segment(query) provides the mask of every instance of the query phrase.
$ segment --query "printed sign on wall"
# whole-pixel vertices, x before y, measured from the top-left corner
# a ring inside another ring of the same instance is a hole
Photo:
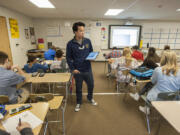
[[[11,37],[14,38],[19,38],[19,30],[18,23],[16,19],[9,18],[10,29],[11,33]]]
[[[30,33],[31,44],[36,44],[35,32],[33,27],[29,27]]]

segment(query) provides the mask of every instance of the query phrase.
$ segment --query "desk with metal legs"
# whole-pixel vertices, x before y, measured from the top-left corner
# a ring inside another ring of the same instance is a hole
[[[32,103],[34,104],[30,104],[32,105],[32,109],[28,110],[29,111],[39,118],[40,120],[44,121],[47,113],[49,109],[49,103]],[[19,107],[25,104],[15,104],[13,105],[6,105],[6,110],[8,110]],[[40,133],[42,126],[42,124],[37,127],[33,129],[33,131],[34,135],[38,135]],[[9,114],[5,116],[4,120],[5,120],[11,117]],[[4,129],[5,128],[1,125],[3,124],[0,124],[0,129]],[[18,125],[13,125],[16,126]]]

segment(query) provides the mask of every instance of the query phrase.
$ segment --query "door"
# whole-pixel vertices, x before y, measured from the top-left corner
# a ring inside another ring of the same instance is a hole
[[[1,16],[0,17],[0,51],[2,51],[8,54],[9,59],[13,65],[12,56],[10,45],[9,39],[7,26],[6,19],[5,17]]]

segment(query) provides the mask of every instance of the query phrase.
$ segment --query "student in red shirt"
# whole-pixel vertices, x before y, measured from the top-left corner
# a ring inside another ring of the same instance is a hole
[[[138,51],[138,46],[133,46],[132,51],[133,49],[132,57],[136,59],[137,60],[139,60],[144,61],[144,57],[142,52]]]

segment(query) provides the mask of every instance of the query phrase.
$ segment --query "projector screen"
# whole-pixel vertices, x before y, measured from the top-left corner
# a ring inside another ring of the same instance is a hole
[[[141,26],[133,25],[110,25],[109,28],[109,48],[113,48],[114,47],[118,48],[131,47],[136,45],[140,46],[139,45],[141,34]]]

